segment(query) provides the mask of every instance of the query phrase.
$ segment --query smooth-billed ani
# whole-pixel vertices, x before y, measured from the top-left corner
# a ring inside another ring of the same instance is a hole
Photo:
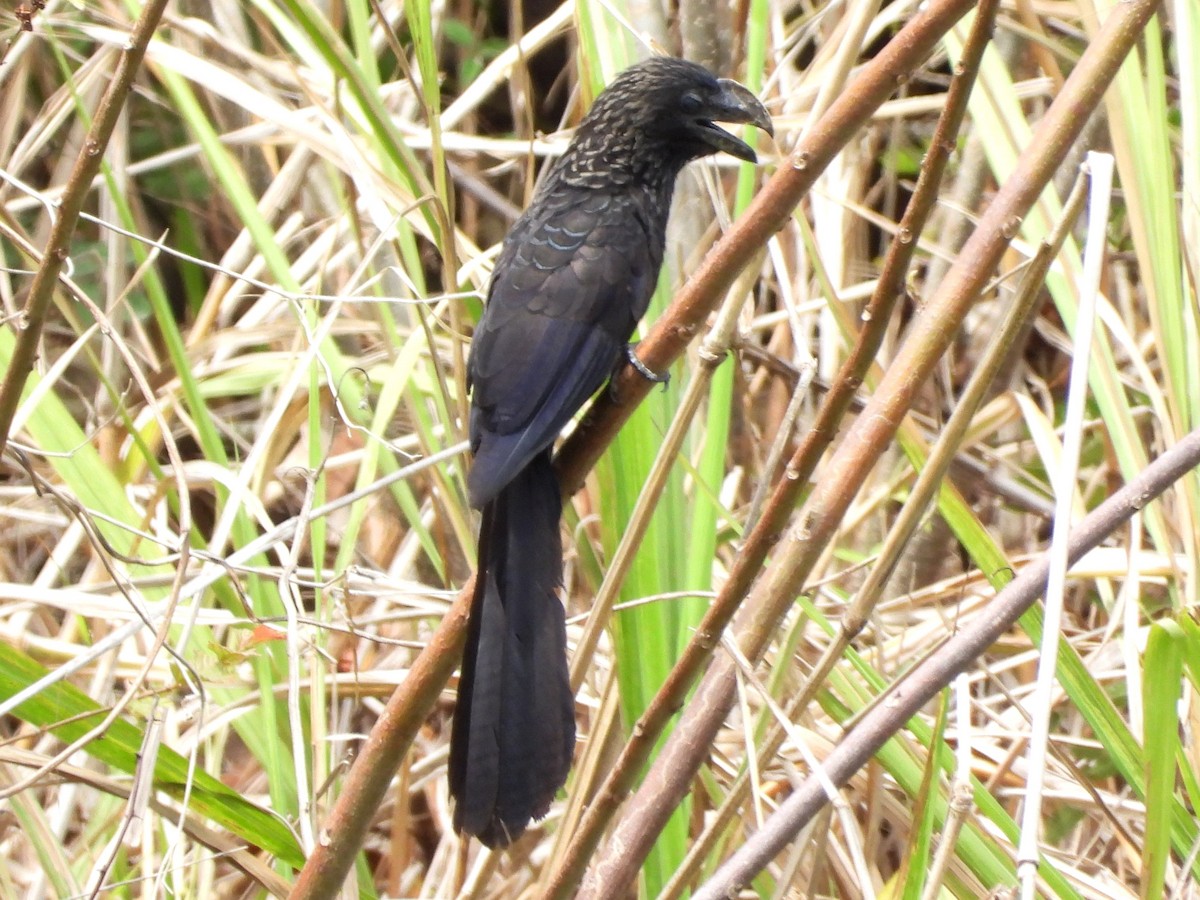
[[[474,459],[468,482],[470,505],[482,510],[477,574],[451,739],[449,778],[456,827],[492,847],[503,847],[521,833],[531,818],[543,816],[570,769],[575,737],[573,698],[568,681],[564,611],[556,593],[562,580],[561,497],[551,462],[552,443],[574,414],[614,371],[652,295],[664,252],[666,226],[676,177],[687,162],[722,151],[751,162],[757,157],[747,144],[716,126],[717,121],[753,124],[771,133],[771,119],[749,90],[684,60],[656,57],[624,70],[596,100],[563,156],[550,167],[529,208],[508,233],[490,283],[485,311],[475,331],[468,368],[472,389],[470,436]]]

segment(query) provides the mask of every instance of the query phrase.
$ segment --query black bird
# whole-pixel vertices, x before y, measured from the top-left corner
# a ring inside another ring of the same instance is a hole
[[[477,573],[451,738],[448,785],[455,800],[454,826],[491,847],[504,847],[522,833],[530,819],[543,816],[569,771],[575,739],[573,698],[568,681],[564,611],[556,593],[562,580],[561,497],[551,462],[552,443],[581,406],[611,375],[625,354],[648,377],[627,344],[653,293],[664,251],[666,227],[675,179],[687,162],[722,151],[753,163],[754,150],[714,122],[750,123],[772,134],[771,119],[751,91],[683,59],[653,58],[626,70],[598,97],[565,152],[549,169],[527,210],[508,233],[491,279],[485,311],[475,332],[468,367],[473,392],[469,434],[475,459],[468,480],[470,504],[482,512]]]

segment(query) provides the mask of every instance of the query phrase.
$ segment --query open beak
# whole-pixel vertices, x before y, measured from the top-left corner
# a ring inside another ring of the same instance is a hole
[[[719,79],[721,92],[717,99],[704,110],[704,116],[695,122],[702,129],[706,143],[718,150],[749,162],[756,162],[757,158],[754,150],[742,140],[718,127],[714,122],[722,122],[753,125],[773,136],[773,124],[767,110],[751,91],[739,83],[730,79]]]

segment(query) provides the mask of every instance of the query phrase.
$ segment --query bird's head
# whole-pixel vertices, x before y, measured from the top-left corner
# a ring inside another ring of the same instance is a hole
[[[736,81],[717,77],[698,64],[676,58],[658,57],[643,61],[621,72],[596,100],[577,132],[576,141],[604,154],[609,164],[625,162],[617,158],[624,154],[638,161],[655,160],[657,165],[676,169],[692,160],[722,151],[749,162],[757,161],[755,152],[747,143],[722,128],[716,123],[751,124],[773,135],[771,117],[754,94]]]

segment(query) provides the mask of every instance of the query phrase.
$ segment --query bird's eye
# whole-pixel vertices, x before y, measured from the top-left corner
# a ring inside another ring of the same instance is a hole
[[[695,113],[702,107],[702,99],[696,94],[692,92],[687,92],[680,98],[680,107],[686,113]]]

